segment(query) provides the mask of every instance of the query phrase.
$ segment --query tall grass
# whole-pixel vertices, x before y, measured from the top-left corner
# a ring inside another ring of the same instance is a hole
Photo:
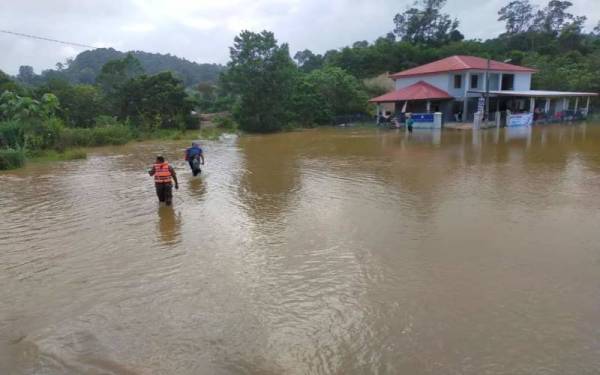
[[[69,149],[61,152],[54,150],[48,150],[32,153],[29,155],[29,160],[33,162],[52,162],[73,160],[86,159],[87,155],[86,151],[81,149]]]
[[[74,147],[86,147],[112,145],[119,145],[124,144],[134,139],[134,133],[130,128],[124,125],[112,125],[103,127],[89,128],[66,128],[62,129],[57,142],[57,149],[62,150]]]
[[[10,149],[0,149],[0,170],[16,169],[24,165],[26,160],[25,153],[22,149]]]

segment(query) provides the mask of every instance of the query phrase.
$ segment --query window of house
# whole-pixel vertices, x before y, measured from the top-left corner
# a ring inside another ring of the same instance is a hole
[[[454,88],[456,89],[460,89],[462,85],[462,75],[454,75]]]
[[[477,75],[472,75],[471,78],[471,89],[475,89],[478,88],[479,85],[478,84],[479,76]]]
[[[502,90],[513,90],[514,88],[514,75],[512,74],[505,74],[502,76],[501,89]]]

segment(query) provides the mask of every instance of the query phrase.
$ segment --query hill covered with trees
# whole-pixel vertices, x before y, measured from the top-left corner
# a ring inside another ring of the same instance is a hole
[[[17,78],[20,82],[30,85],[37,85],[47,82],[51,79],[65,79],[74,84],[94,84],[101,70],[107,62],[124,58],[129,54],[136,58],[140,63],[144,71],[149,74],[154,74],[162,72],[170,72],[183,81],[185,86],[190,87],[202,82],[215,82],[223,69],[223,65],[213,64],[201,64],[168,54],[151,53],[141,51],[121,52],[111,48],[101,48],[82,52],[73,59],[69,59],[64,63],[57,63],[56,68],[43,71],[40,75],[36,75],[31,66],[21,66]]]

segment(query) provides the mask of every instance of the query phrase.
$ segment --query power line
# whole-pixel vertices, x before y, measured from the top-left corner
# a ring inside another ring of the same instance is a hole
[[[0,29],[0,32],[3,33],[18,36],[34,39],[52,42],[68,45],[86,48],[87,48],[95,49],[99,47],[96,47],[79,43],[70,42],[53,39],[44,37],[27,34]]]

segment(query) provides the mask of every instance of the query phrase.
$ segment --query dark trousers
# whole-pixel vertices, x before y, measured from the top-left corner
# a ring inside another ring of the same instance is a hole
[[[155,183],[156,192],[159,200],[159,202],[165,202],[167,205],[171,205],[172,201],[172,183]]]
[[[188,161],[194,177],[201,173],[200,162],[198,159],[191,159]]]

